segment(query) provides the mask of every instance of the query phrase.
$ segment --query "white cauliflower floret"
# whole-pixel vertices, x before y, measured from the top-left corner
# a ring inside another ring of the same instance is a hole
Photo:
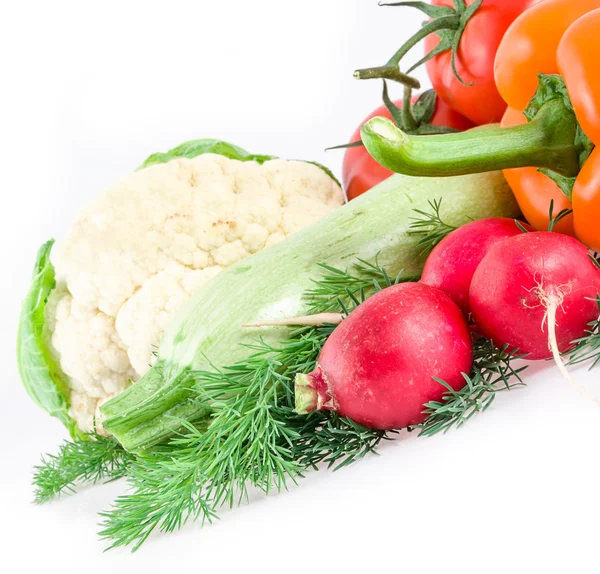
[[[317,221],[343,203],[343,194],[338,185],[320,167],[300,161],[271,160],[262,164],[232,160],[215,154],[205,154],[192,159],[181,158],[147,168],[126,176],[85,207],[77,217],[64,240],[56,246],[53,257],[58,285],[46,308],[46,323],[54,350],[71,388],[71,415],[83,431],[93,430],[98,406],[124,389],[148,370],[165,327],[177,309],[196,289],[223,269]]]
[[[136,375],[129,362],[126,350],[115,328],[115,320],[97,309],[81,306],[64,287],[52,292],[50,299],[56,299],[55,310],[55,323],[52,329],[51,343],[59,357],[62,369],[71,381],[73,390],[83,393],[93,398],[99,398],[123,390],[123,380],[128,380]]]
[[[223,267],[213,266],[203,269],[193,270],[174,262],[170,262],[165,269],[147,280],[141,288],[121,307],[116,320],[116,329],[127,350],[130,363],[138,376],[143,376],[154,362],[153,350],[157,349],[162,334],[172,316],[182,303],[190,297],[197,288],[220,272]]]

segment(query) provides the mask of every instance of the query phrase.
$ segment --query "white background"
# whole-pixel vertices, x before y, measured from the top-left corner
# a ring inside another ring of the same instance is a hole
[[[403,8],[377,8],[375,0],[241,0],[54,2],[13,2],[3,6],[0,24],[0,199],[0,308],[0,438],[0,571],[84,572],[190,571],[251,572],[341,571],[352,572],[534,572],[591,573],[600,571],[598,552],[600,410],[578,396],[549,364],[536,364],[527,376],[528,388],[500,396],[492,409],[457,432],[430,439],[407,438],[384,446],[381,457],[373,457],[340,472],[313,474],[290,493],[257,500],[232,512],[224,512],[221,521],[213,527],[188,526],[177,535],[153,537],[137,555],[124,550],[102,554],[103,546],[96,538],[98,515],[124,487],[123,483],[97,487],[44,507],[32,506],[31,470],[43,452],[54,452],[66,432],[28,399],[19,382],[14,357],[18,310],[38,246],[51,236],[59,237],[77,209],[117,177],[138,166],[149,153],[168,149],[188,139],[207,137],[227,139],[253,152],[320,160],[339,172],[341,152],[323,153],[326,146],[345,142],[360,119],[379,104],[380,84],[352,80],[353,68],[382,63],[423,17]],[[573,370],[579,381],[592,383],[599,375]]]

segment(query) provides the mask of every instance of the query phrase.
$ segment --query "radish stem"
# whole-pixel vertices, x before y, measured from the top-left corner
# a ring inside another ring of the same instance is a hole
[[[319,395],[311,382],[311,375],[297,373],[295,380],[295,411],[299,414],[307,414],[320,408],[319,401]]]

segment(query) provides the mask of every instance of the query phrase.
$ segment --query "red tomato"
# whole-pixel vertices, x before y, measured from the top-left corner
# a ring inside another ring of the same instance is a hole
[[[494,79],[494,59],[501,40],[508,27],[519,15],[538,0],[485,0],[467,23],[459,44],[456,60],[456,68],[460,76],[468,85],[462,84],[456,76],[451,66],[451,51],[447,50],[427,61],[426,66],[433,88],[447,104],[478,125],[501,121],[507,106],[497,90]],[[425,38],[425,48],[427,54],[436,47],[440,39],[436,34],[431,34]],[[433,5],[454,8],[454,0],[431,0]],[[467,5],[473,4],[474,0],[466,0]]]
[[[369,154],[363,146],[347,148],[344,157],[342,171],[343,186],[348,200],[352,200],[373,187],[380,182],[392,175],[391,171],[378,164]],[[455,111],[437,97],[435,111],[431,121],[431,125],[451,127],[461,131],[471,128],[473,124],[467,119]],[[390,113],[383,104],[363,120],[353,134],[350,142],[360,141],[360,129],[364,123],[373,117],[380,116],[391,118]],[[394,102],[396,106],[402,107],[402,99]],[[415,95],[413,102],[419,97]]]

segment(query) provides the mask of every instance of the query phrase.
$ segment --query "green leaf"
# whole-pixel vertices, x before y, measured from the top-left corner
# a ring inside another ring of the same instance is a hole
[[[142,169],[154,165],[168,162],[177,158],[192,158],[208,153],[221,155],[228,158],[243,161],[256,161],[261,164],[277,157],[266,155],[254,155],[249,153],[244,149],[227,142],[215,139],[199,139],[186,142],[164,153],[160,152],[150,155],[138,169]]]
[[[364,145],[361,140],[356,141],[345,144],[342,144],[326,148],[325,151],[329,151],[334,150],[351,148],[358,147],[363,147]]]
[[[298,160],[299,161],[303,161],[310,164],[314,165],[319,168],[323,171],[333,180],[339,185],[341,186],[341,185],[338,179],[336,178],[331,170],[318,162],[314,161]]]
[[[430,123],[434,115],[437,101],[437,95],[435,91],[430,88],[421,94],[413,105],[413,113],[419,125],[426,123],[426,124]]]
[[[54,240],[50,240],[41,247],[37,256],[30,288],[22,305],[17,344],[17,359],[20,376],[25,389],[34,401],[51,415],[59,419],[68,429],[72,437],[77,438],[80,434],[74,422],[68,414],[69,404],[68,386],[65,381],[65,376],[52,356],[45,334],[45,310],[48,298],[56,283],[54,268],[50,260],[50,255]]]
[[[242,161],[255,161],[262,164],[270,160],[279,159],[275,156],[256,154],[251,154],[242,148],[224,141],[215,139],[199,139],[186,142],[166,152],[158,152],[148,157],[138,169],[143,169],[158,164],[166,163],[177,158],[194,158],[200,155],[207,154],[217,154],[232,159]],[[339,182],[329,169],[317,162],[309,161],[305,161],[320,168],[330,177],[339,184]]]
[[[382,98],[386,108],[392,117],[396,125],[401,129],[406,130],[405,124],[401,109],[390,99],[387,87],[387,83],[384,79],[383,84]]]

